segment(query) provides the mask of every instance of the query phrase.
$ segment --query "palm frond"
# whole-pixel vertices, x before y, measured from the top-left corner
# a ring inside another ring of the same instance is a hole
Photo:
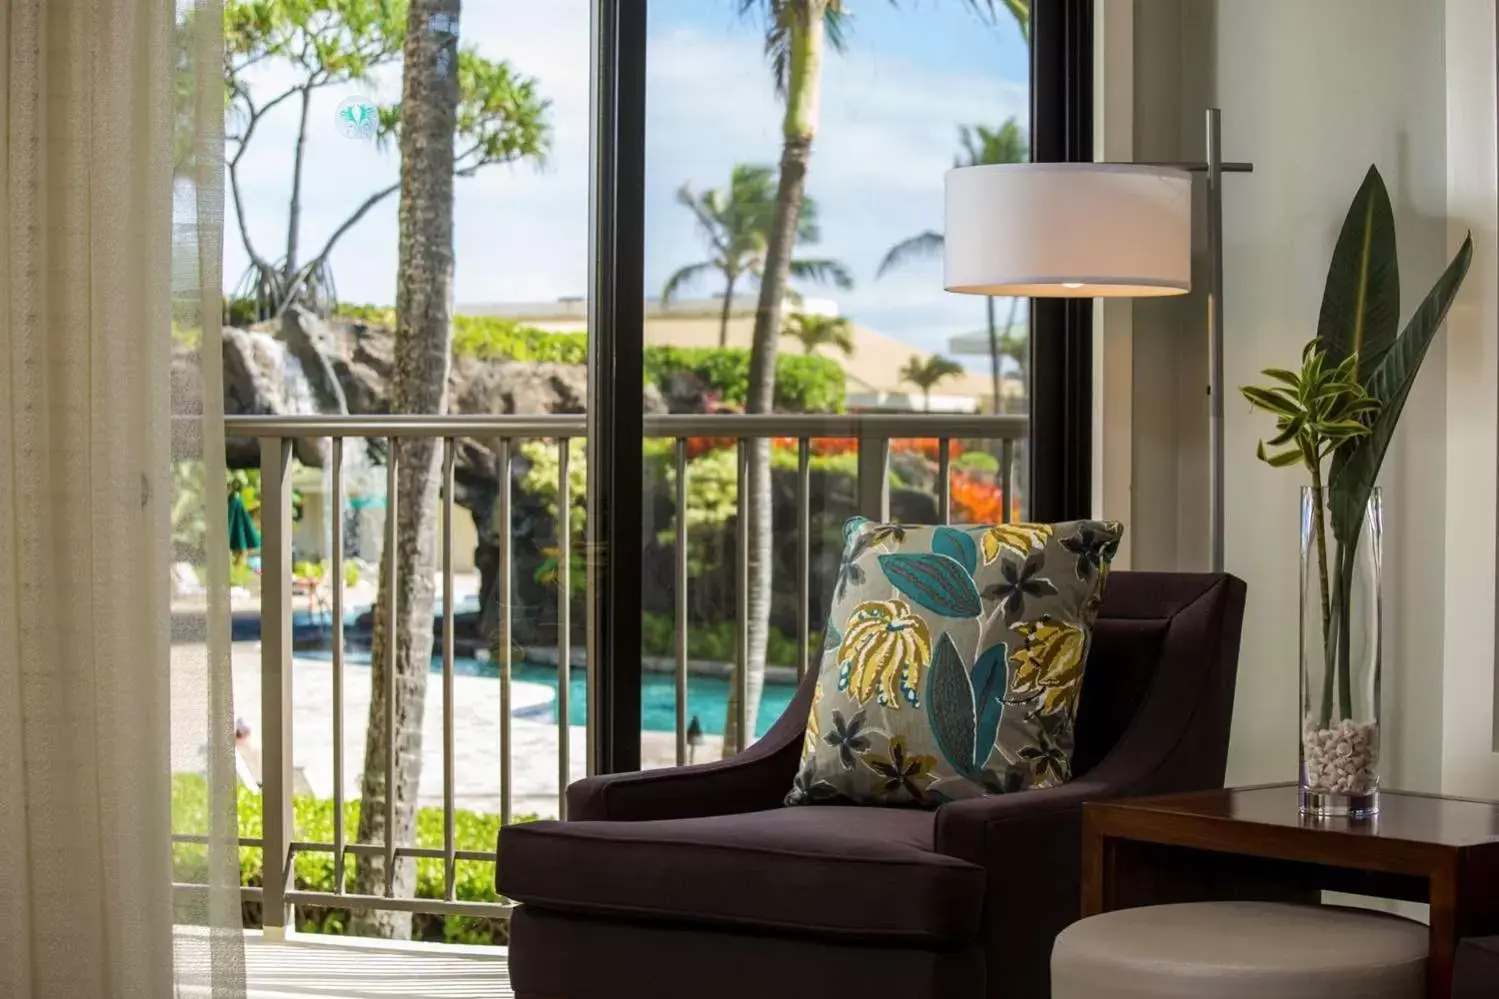
[[[664,305],[674,299],[683,287],[703,275],[720,269],[714,261],[704,261],[682,267],[670,276],[660,295]]]
[[[904,240],[892,247],[886,254],[877,268],[876,279],[882,277],[892,269],[922,260],[928,260],[941,254],[945,246],[945,236],[941,233],[930,230]]]
[[[960,155],[955,158],[954,165],[960,167],[1001,164],[1027,163],[1030,157],[1027,136],[1014,117],[1010,117],[996,129],[981,125],[961,125],[959,131]]]
[[[737,14],[744,18],[758,13],[763,18],[765,35],[764,53],[771,68],[777,94],[785,97],[789,69],[791,42],[796,32],[804,29],[816,6],[822,6],[823,24],[827,44],[833,51],[842,52],[846,49],[848,13],[842,0],[824,0],[820,3],[809,0],[737,0]]]
[[[844,265],[838,261],[827,259],[793,259],[787,267],[791,277],[823,284],[832,284],[841,289],[853,288],[853,278]]]

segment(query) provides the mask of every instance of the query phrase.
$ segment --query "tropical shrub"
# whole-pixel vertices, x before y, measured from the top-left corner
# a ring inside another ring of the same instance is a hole
[[[994,455],[981,451],[971,451],[962,454],[953,460],[953,466],[959,470],[993,476],[998,474],[1000,470],[1000,462]]]
[[[502,317],[485,317],[457,315],[453,322],[453,356],[569,364],[585,364],[587,359],[587,335],[580,332],[554,332],[524,325]]]
[[[734,621],[694,622],[688,630],[688,654],[690,658],[722,662],[734,661],[738,657],[737,630]],[[674,655],[677,630],[675,618],[669,614],[647,612],[643,615],[642,648],[648,655],[666,656]],[[798,663],[796,638],[772,626],[769,633],[766,662],[773,665],[794,666]],[[815,656],[820,647],[821,635],[813,635],[809,641],[809,646]]]
[[[750,352],[740,348],[685,348],[666,346],[647,346],[644,352],[643,362],[646,383],[656,385],[665,392],[674,376],[682,372],[695,375],[718,393],[722,403],[742,409],[748,397]],[[776,363],[776,409],[781,412],[843,412],[845,400],[845,377],[840,363],[826,357],[779,354]]]
[[[413,920],[413,940],[490,945],[508,943],[508,922],[486,918],[418,913]],[[200,774],[174,774],[172,789],[173,832],[202,835],[208,828],[207,783]],[[296,795],[293,799],[294,835],[299,841],[331,843],[333,839],[333,801]],[[455,848],[461,850],[493,851],[497,843],[499,816],[455,809]],[[455,898],[459,901],[501,901],[493,886],[493,864],[458,861],[455,868]],[[295,857],[295,879],[298,890],[330,892],[334,890],[333,854],[300,852]],[[298,930],[339,935],[347,931],[349,909],[298,906],[296,912]],[[206,882],[206,847],[192,844],[173,843],[173,878],[180,883]],[[240,837],[260,837],[263,829],[260,794],[240,785],[236,799]],[[417,859],[416,897],[438,899],[444,896],[442,859]],[[441,848],[443,841],[443,809],[425,806],[417,811],[417,846]],[[262,850],[257,847],[240,848],[240,884],[257,887],[263,884]],[[358,799],[345,801],[345,829],[358,829]],[[259,927],[262,914],[258,903],[245,903],[245,926]],[[345,865],[345,889],[353,890],[352,856]],[[178,914],[179,921],[191,919],[191,903],[183,903]],[[516,822],[535,821],[536,815],[517,816]]]

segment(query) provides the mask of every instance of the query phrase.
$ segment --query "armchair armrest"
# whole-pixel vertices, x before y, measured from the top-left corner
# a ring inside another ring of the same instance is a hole
[[[935,846],[939,851],[981,864],[996,857],[1002,837],[1005,851],[1022,828],[1080,830],[1081,806],[1085,801],[1220,787],[1223,779],[1245,591],[1244,584],[1232,576],[1176,577],[1175,584],[1189,588],[1165,619],[1155,676],[1126,730],[1096,766],[1070,783],[1042,790],[961,800],[943,806],[938,810]],[[1077,867],[1078,832],[1071,832],[1064,843],[1070,867]],[[1109,662],[1098,662],[1091,669],[1109,669]]]
[[[938,852],[983,866],[988,871],[990,888],[985,915],[985,943],[991,953],[1049,955],[1054,935],[1078,918],[1081,902],[1081,851],[1082,805],[1088,801],[1222,786],[1244,596],[1244,583],[1229,576],[1169,578],[1170,600],[1155,599],[1154,580],[1139,576],[1134,593],[1116,604],[1116,620],[1125,632],[1138,625],[1162,631],[1154,677],[1124,732],[1096,765],[1071,782],[1052,788],[961,800],[938,808],[933,846]],[[1006,965],[1007,985],[1017,995],[1048,994],[1048,960],[1038,957]],[[1098,661],[1088,669],[1109,669],[1108,661]],[[1168,604],[1164,614],[1154,604]]]
[[[791,788],[800,756],[817,676],[809,672],[789,705],[765,737],[732,758],[696,765],[596,776],[569,785],[567,799],[570,819],[589,821],[631,821],[702,817],[762,810],[779,806]]]

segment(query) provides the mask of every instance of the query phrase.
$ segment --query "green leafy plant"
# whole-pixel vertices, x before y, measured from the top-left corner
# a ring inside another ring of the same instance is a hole
[[[736,623],[731,621],[700,622],[693,621],[688,631],[689,658],[723,662],[734,661],[738,655],[738,635]],[[675,618],[669,614],[645,612],[642,617],[642,648],[648,655],[669,656],[674,654],[677,629]],[[766,658],[770,665],[794,666],[798,662],[796,638],[772,626],[769,631]],[[809,639],[809,648],[815,656],[820,647],[821,635]]]
[[[1328,365],[1322,343],[1315,338],[1304,345],[1300,372],[1268,367],[1261,372],[1273,382],[1266,387],[1244,386],[1240,391],[1254,405],[1275,415],[1277,435],[1268,442],[1259,442],[1256,456],[1277,469],[1299,464],[1306,468],[1312,481],[1313,529],[1318,575],[1322,633],[1325,647],[1331,634],[1333,617],[1330,593],[1327,542],[1325,535],[1326,512],[1325,465],[1337,455],[1371,433],[1371,424],[1380,405],[1357,380],[1357,355],[1350,355],[1334,366]],[[1324,702],[1323,723],[1332,709],[1330,703]]]
[[[413,919],[412,936],[416,940],[489,945],[508,944],[508,921],[488,918],[420,913]],[[174,833],[200,835],[209,832],[207,783],[200,774],[180,773],[172,777],[172,820]],[[304,842],[333,842],[333,801],[309,796],[295,796],[292,801],[295,836]],[[455,849],[494,852],[500,823],[498,815],[454,809]],[[455,871],[455,898],[460,901],[498,902],[492,863],[458,862]],[[294,863],[297,889],[332,893],[336,879],[332,853],[299,852]],[[296,912],[299,931],[332,934],[346,934],[350,914],[348,909],[298,906]],[[204,883],[207,878],[206,847],[197,844],[173,843],[173,880],[183,883]],[[260,794],[241,785],[237,791],[238,835],[254,839],[264,832]],[[443,861],[439,858],[419,858],[415,897],[434,899],[444,898]],[[418,847],[442,847],[444,819],[442,808],[425,807],[417,809],[416,838]],[[239,850],[240,884],[256,887],[263,884],[262,850],[244,846]],[[360,802],[351,799],[344,803],[345,828],[357,829]],[[245,927],[259,927],[261,916],[259,903],[245,903]],[[192,922],[191,901],[179,905],[178,922]],[[345,889],[354,890],[352,861],[345,864]],[[514,822],[535,821],[539,816],[521,815]]]
[[[1431,341],[1441,327],[1472,261],[1471,234],[1402,329],[1399,325],[1399,275],[1394,216],[1387,191],[1377,168],[1371,166],[1352,201],[1335,246],[1326,281],[1313,351],[1320,364],[1321,394],[1297,395],[1293,404],[1286,372],[1266,373],[1280,384],[1272,389],[1245,389],[1250,401],[1276,413],[1279,433],[1269,446],[1290,449],[1265,458],[1275,465],[1305,464],[1313,474],[1314,501],[1321,486],[1321,461],[1328,460],[1325,503],[1337,551],[1331,563],[1326,559],[1322,506],[1316,510],[1324,647],[1328,660],[1320,716],[1324,724],[1353,708],[1350,656],[1350,604],[1357,546],[1370,497],[1405,403]],[[1335,399],[1342,400],[1341,416],[1313,427],[1307,403],[1317,402],[1317,416],[1326,416]],[[1316,438],[1326,449],[1306,448],[1310,435],[1320,431],[1335,435]],[[1297,383],[1300,388],[1308,373],[1305,365]]]
[[[998,458],[985,451],[967,451],[953,461],[954,466],[959,469],[994,476],[998,475],[1000,470],[1000,463]]]
[[[506,359],[521,361],[585,364],[587,359],[587,334],[546,331],[501,317],[460,315],[453,318],[453,353],[455,357],[473,357],[490,360]]]

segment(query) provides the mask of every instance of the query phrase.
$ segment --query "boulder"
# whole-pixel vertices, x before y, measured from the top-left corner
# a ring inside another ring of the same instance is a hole
[[[222,331],[222,358],[225,415],[294,415],[317,412],[299,362],[289,358],[284,344],[264,332],[229,327]],[[198,350],[184,345],[175,347],[171,365],[172,412],[177,415],[194,415],[202,412]],[[226,439],[226,459],[230,468],[254,468],[259,466],[259,444],[251,438]],[[293,445],[298,461],[319,468],[323,463],[323,446],[316,440],[303,440]]]

